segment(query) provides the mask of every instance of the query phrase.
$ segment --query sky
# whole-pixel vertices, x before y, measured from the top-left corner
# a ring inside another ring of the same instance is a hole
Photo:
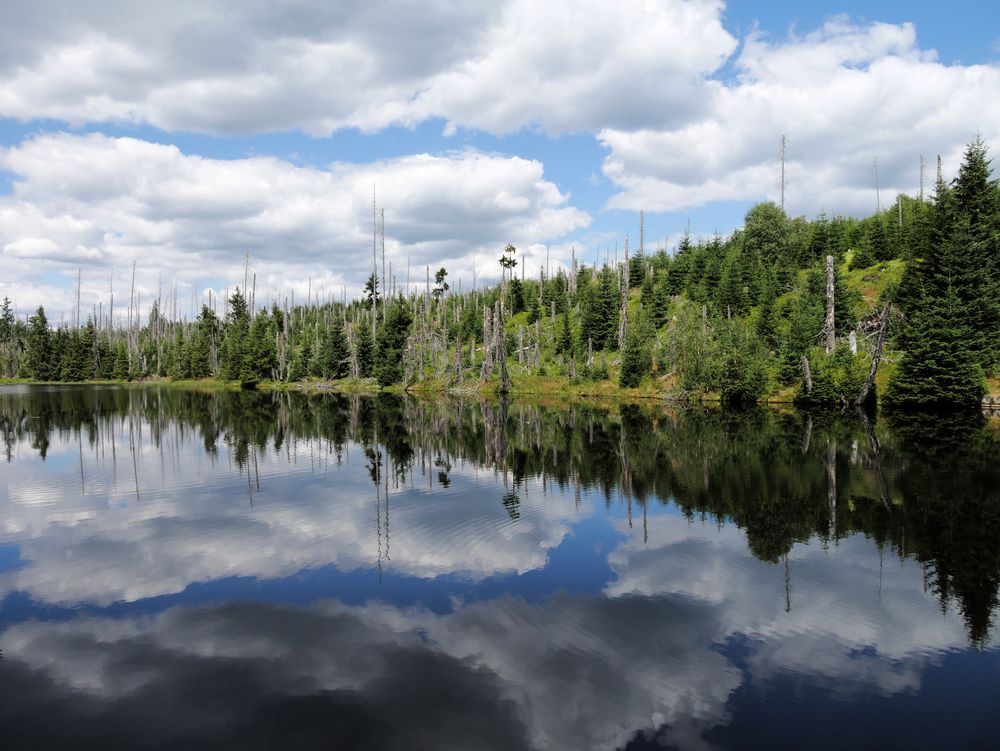
[[[243,282],[247,255],[259,302],[357,297],[370,270],[373,198],[384,221],[386,259],[397,287],[422,286],[428,272],[444,266],[454,288],[496,280],[500,250],[512,242],[528,275],[578,259],[589,264],[637,249],[643,210],[645,250],[672,249],[687,227],[695,237],[734,231],[754,203],[781,200],[780,143],[786,137],[785,209],[792,216],[868,215],[876,209],[876,164],[881,201],[919,192],[922,155],[929,191],[938,154],[946,180],[955,174],[965,145],[978,134],[995,145],[1000,131],[1000,10],[991,2],[722,2],[718,0],[489,0],[469,4],[440,0],[144,2],[115,0],[99,3],[0,0],[0,296],[10,296],[22,317],[44,304],[52,321],[73,320],[79,274],[82,317],[98,308],[125,317],[134,263],[136,295],[143,309],[160,296],[187,317]]]

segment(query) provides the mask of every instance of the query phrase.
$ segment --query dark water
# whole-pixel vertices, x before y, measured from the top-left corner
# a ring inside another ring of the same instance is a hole
[[[387,748],[391,749],[648,748],[996,748],[1000,742],[1000,656],[996,623],[1000,559],[1000,430],[984,419],[933,419],[896,425],[768,412],[738,416],[652,407],[585,407],[181,391],[0,387],[0,649],[0,742],[3,748]]]

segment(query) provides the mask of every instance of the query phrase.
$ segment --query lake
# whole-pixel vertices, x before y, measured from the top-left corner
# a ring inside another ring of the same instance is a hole
[[[762,410],[743,414],[665,406],[470,401],[142,388],[0,386],[0,732],[4,748],[689,749],[996,748],[1000,737],[1000,655],[996,622],[1000,576],[1000,429],[985,418],[931,417],[900,422]]]

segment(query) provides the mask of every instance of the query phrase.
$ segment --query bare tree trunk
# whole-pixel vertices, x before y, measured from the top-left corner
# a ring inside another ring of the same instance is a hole
[[[891,303],[886,303],[881,314],[881,319],[880,326],[869,372],[855,402],[856,405],[861,406],[867,402],[871,394],[880,361],[889,324],[891,313]]]
[[[493,365],[492,358],[492,346],[491,341],[492,329],[491,312],[489,307],[484,304],[483,311],[483,345],[484,359],[481,366],[480,377],[481,382],[489,380],[492,374]]]
[[[628,325],[629,274],[629,246],[628,237],[626,234],[624,250],[625,261],[623,266],[620,271],[620,287],[621,293],[619,323],[618,334],[618,346],[620,351],[624,349],[625,339],[627,335]]]
[[[879,481],[883,504],[887,511],[890,509],[891,500],[888,481],[882,458],[881,448],[868,415],[863,409],[858,409],[858,413],[866,431],[875,464],[877,474]]]
[[[812,388],[811,373],[808,357],[806,355],[802,355],[801,360],[801,368],[802,368],[805,393],[807,394],[811,393]]]
[[[830,538],[835,538],[837,533],[837,488],[836,465],[836,444],[835,440],[830,440],[827,447],[826,468],[828,491],[828,534]]]
[[[834,260],[832,255],[826,256],[826,318],[825,322],[826,340],[826,353],[831,353],[835,347],[835,283]]]
[[[501,381],[499,391],[502,394],[506,395],[510,390],[509,376],[506,361],[506,339],[504,329],[504,324],[503,307],[499,298],[495,304],[494,319],[494,343],[496,354],[496,359],[500,366],[500,377]]]

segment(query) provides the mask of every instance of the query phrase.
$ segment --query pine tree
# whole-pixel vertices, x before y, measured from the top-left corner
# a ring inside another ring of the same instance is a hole
[[[275,330],[272,317],[265,310],[257,314],[250,328],[241,366],[239,378],[242,386],[246,387],[273,378],[278,365],[275,337]]]
[[[642,381],[650,372],[652,360],[649,344],[650,333],[645,321],[638,314],[627,332],[621,358],[621,367],[619,379],[619,384],[624,388],[633,388],[639,386]]]
[[[892,255],[888,236],[883,218],[879,215],[873,217],[870,226],[870,231],[867,242],[868,248],[874,261],[880,263],[891,259]],[[873,265],[871,262],[865,266]]]
[[[991,178],[985,144],[978,138],[968,146],[958,175],[949,187],[938,181],[927,241],[922,244],[923,254],[908,265],[897,299],[908,317],[899,338],[905,354],[886,398],[889,405],[903,408],[936,409],[946,406],[969,407],[980,402],[983,391],[983,374],[1000,363],[1000,346],[995,332],[1000,331],[1000,191]]]
[[[224,335],[220,353],[220,375],[225,380],[235,380],[240,379],[243,372],[250,325],[246,300],[238,287],[229,299],[229,309],[224,328]]]
[[[127,348],[124,342],[119,342],[114,349],[114,363],[112,371],[112,378],[121,381],[130,380],[131,376],[129,358]]]
[[[722,385],[720,396],[724,404],[741,407],[754,404],[763,394],[766,388],[767,374],[766,356],[760,342],[753,331],[742,321],[736,320],[722,322],[721,345],[723,359],[722,372]]]
[[[515,276],[511,281],[510,287],[511,309],[511,314],[513,315],[525,310],[524,286],[519,278]]]
[[[373,375],[374,365],[374,342],[370,327],[367,320],[363,320],[355,326],[355,339],[356,357],[358,365],[358,373],[360,378],[368,378]]]
[[[556,352],[565,355],[571,355],[573,348],[573,342],[569,318],[570,316],[568,311],[562,315],[562,325],[559,336],[556,342]]]
[[[27,365],[30,376],[37,380],[52,380],[56,374],[54,368],[52,345],[52,336],[43,306],[39,306],[35,314],[29,318],[27,337]]]
[[[211,351],[217,335],[218,325],[218,320],[214,312],[207,305],[203,305],[201,313],[198,319],[189,352],[189,373],[191,378],[206,378],[212,375]]]
[[[80,382],[93,379],[95,374],[94,370],[96,335],[92,320],[88,322],[86,327],[68,334],[66,346],[60,367],[60,379],[64,381]]]
[[[0,345],[11,343],[13,338],[15,321],[13,312],[9,298],[5,297],[3,301],[2,312],[0,312]]]
[[[297,347],[291,361],[290,374],[290,380],[295,381],[303,380],[311,375],[312,364],[314,357],[312,339],[307,333],[303,339],[302,343]]]
[[[653,327],[658,331],[666,323],[668,316],[670,301],[670,296],[668,290],[668,281],[660,273],[653,284],[652,291],[649,302],[649,309]]]
[[[333,321],[323,337],[319,356],[320,364],[320,373],[324,378],[333,379],[341,379],[349,376],[349,368],[350,354],[342,320],[339,315],[334,315]]]
[[[379,331],[377,343],[375,363],[375,376],[382,387],[402,382],[404,369],[403,354],[412,319],[409,307],[401,297],[395,300],[389,309],[383,326]]]
[[[667,270],[667,293],[672,296],[679,295],[685,288],[690,272],[690,266],[692,254],[692,247],[690,235],[685,233],[677,248],[676,253]]]
[[[964,308],[954,289],[950,287],[940,300],[926,300],[925,307],[912,312],[900,342],[905,351],[897,373],[884,399],[888,407],[903,409],[978,409],[985,390],[982,371],[976,359]]]

